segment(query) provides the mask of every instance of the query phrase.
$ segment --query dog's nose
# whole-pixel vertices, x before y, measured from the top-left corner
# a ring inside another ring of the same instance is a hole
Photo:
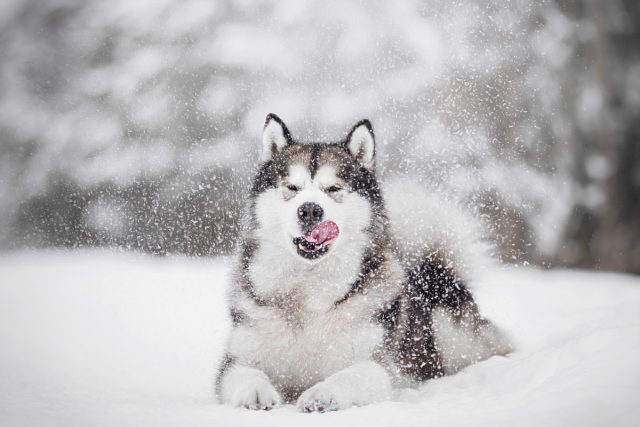
[[[321,206],[315,203],[310,202],[306,202],[299,206],[297,212],[299,221],[304,225],[314,225],[321,221],[323,216],[324,212]]]

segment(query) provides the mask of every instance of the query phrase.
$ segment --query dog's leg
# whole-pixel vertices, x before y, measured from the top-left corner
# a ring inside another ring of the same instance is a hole
[[[251,368],[244,366],[233,366],[226,372],[220,381],[220,398],[223,403],[227,403],[237,407],[243,407],[255,410],[269,410],[281,403],[281,397],[274,387],[265,373],[257,369]]]
[[[487,320],[481,317],[474,306],[463,306],[457,308],[457,314],[448,307],[436,307],[432,312],[432,328],[435,347],[439,350],[442,362],[442,366],[446,374],[452,374],[469,365],[489,358],[495,355],[503,356],[509,353],[512,349],[507,339],[497,327]]]
[[[298,400],[298,410],[305,412],[322,412],[347,408],[354,405],[359,406],[383,400],[388,399],[391,393],[391,383],[388,375],[383,367],[372,361],[365,361],[353,365],[328,377],[328,378],[306,390]]]

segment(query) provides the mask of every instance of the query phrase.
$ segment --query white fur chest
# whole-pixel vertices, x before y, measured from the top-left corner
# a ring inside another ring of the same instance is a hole
[[[361,242],[341,242],[344,250],[339,257],[330,255],[318,262],[311,264],[307,264],[300,260],[298,255],[294,254],[278,245],[271,244],[263,241],[257,251],[248,271],[251,283],[257,295],[267,300],[281,296],[286,296],[291,299],[288,305],[296,305],[296,310],[315,312],[328,312],[336,301],[342,297],[349,289],[352,283],[357,279],[360,268],[360,262],[363,250]]]
[[[305,311],[293,314],[290,318],[278,308],[268,307],[254,308],[246,325],[240,325],[233,330],[229,349],[242,363],[262,370],[277,384],[283,387],[300,388],[309,387],[330,375],[359,361],[368,360],[376,348],[383,342],[383,328],[372,321],[372,317],[363,306],[366,301],[352,301],[359,306],[353,311],[341,307],[322,313]]]
[[[370,360],[374,352],[382,347],[384,335],[383,327],[374,319],[380,309],[398,294],[403,273],[395,258],[389,258],[386,267],[387,274],[380,283],[372,284],[366,293],[354,295],[342,304],[334,305],[348,292],[360,271],[362,245],[349,241],[343,242],[343,255],[329,257],[321,262],[305,265],[281,248],[265,241],[256,252],[248,271],[255,296],[268,304],[262,306],[245,292],[240,291],[235,294],[234,305],[246,318],[232,330],[228,349],[240,364],[259,369],[265,373],[277,387],[295,389],[305,389],[335,373],[360,361]]]

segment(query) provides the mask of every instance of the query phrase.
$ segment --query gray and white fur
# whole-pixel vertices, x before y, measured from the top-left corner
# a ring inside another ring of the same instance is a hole
[[[375,141],[371,124],[366,120],[357,123],[342,142],[334,143],[302,143],[294,140],[286,126],[276,115],[269,114],[266,121],[263,134],[261,163],[254,181],[244,221],[242,238],[229,295],[229,303],[233,326],[216,382],[216,391],[220,402],[252,409],[270,409],[282,403],[295,402],[302,412],[336,410],[388,399],[394,386],[416,385],[425,380],[456,372],[471,363],[509,352],[509,346],[497,328],[481,316],[466,283],[470,277],[455,270],[456,260],[444,239],[411,243],[410,224],[392,228],[375,173]],[[339,226],[339,238],[327,245],[310,246],[303,238],[316,224],[329,219]]]

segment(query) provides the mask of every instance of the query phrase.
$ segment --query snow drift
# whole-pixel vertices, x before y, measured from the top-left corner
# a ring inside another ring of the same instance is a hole
[[[616,274],[507,268],[494,270],[473,286],[481,311],[507,331],[515,341],[517,351],[506,358],[496,357],[469,367],[453,376],[427,382],[422,388],[398,390],[392,401],[328,414],[300,414],[290,405],[268,412],[252,412],[215,404],[212,383],[229,324],[223,295],[230,260],[205,260],[171,259],[104,252],[6,254],[0,261],[0,426],[26,425],[209,426],[258,425],[414,425],[639,425],[640,417],[640,368],[637,361],[640,350],[640,278]]]

